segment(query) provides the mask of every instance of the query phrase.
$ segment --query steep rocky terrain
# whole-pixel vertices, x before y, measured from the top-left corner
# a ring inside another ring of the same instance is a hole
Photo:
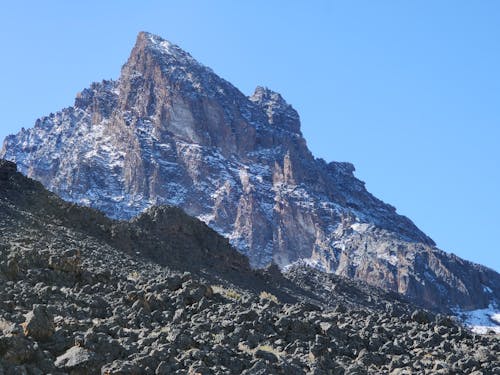
[[[354,168],[350,163],[326,162],[312,156],[301,133],[299,115],[278,93],[259,86],[249,98],[178,47],[152,34],[141,33],[118,80],[95,83],[77,95],[74,106],[37,120],[34,126],[6,139],[0,156],[16,162],[21,172],[37,180],[66,200],[97,208],[113,218],[129,219],[150,206],[165,204],[181,207],[187,213],[200,219],[228,239],[242,253],[248,256],[253,267],[262,267],[273,261],[281,267],[302,260],[320,269],[361,280],[423,302],[426,306],[446,311],[450,308],[472,309],[498,305],[500,298],[500,275],[492,270],[466,261],[437,249],[432,241],[407,218],[397,214],[395,208],[375,198],[354,175]]]
[[[413,308],[398,295],[337,276],[309,270],[299,265],[290,267],[285,279],[276,266],[260,271],[251,270],[246,259],[206,225],[174,208],[154,207],[132,221],[114,221],[94,210],[66,203],[34,181],[18,173],[14,164],[0,160],[0,335],[0,374],[57,375],[236,374],[497,374],[500,370],[500,345],[498,337],[473,335],[448,317]]]

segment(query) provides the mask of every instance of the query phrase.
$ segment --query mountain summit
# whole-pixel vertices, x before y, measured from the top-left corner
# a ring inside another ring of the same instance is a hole
[[[421,301],[429,307],[444,310],[454,307],[466,309],[482,308],[500,301],[500,275],[492,270],[466,261],[437,249],[433,241],[393,207],[374,197],[354,175],[354,166],[349,163],[329,162],[315,158],[308,149],[301,132],[299,115],[279,94],[259,86],[249,98],[174,44],[152,34],[141,32],[118,80],[95,83],[77,95],[74,106],[37,120],[34,127],[6,138],[0,157],[16,162],[21,172],[40,181],[49,189],[67,200],[94,207],[114,218],[131,218],[152,205],[166,204],[180,207],[187,213],[200,219],[225,237],[258,268],[273,262],[282,267],[298,262],[312,265],[323,270],[358,279]]]

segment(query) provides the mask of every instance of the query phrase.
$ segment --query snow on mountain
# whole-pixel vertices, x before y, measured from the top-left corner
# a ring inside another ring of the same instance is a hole
[[[308,149],[301,132],[299,114],[277,93],[259,86],[250,98],[175,45],[157,36],[141,32],[118,80],[95,83],[77,95],[74,106],[37,120],[34,126],[6,138],[0,156],[16,162],[23,173],[42,182],[45,186],[65,199],[97,208],[114,218],[130,218],[152,205],[167,204],[181,207],[189,214],[197,217],[225,236],[258,268],[273,261],[282,267],[301,260],[327,271],[363,280],[373,285],[396,291],[433,308],[444,310],[457,306],[465,310],[484,308],[500,300],[500,275],[492,270],[466,261],[437,249],[434,242],[405,217],[397,214],[396,209],[371,195],[354,175],[354,167],[351,163],[329,162],[315,158]]]
[[[490,304],[487,308],[465,311],[457,308],[452,310],[474,333],[481,334],[486,334],[490,332],[493,332],[500,335],[500,310],[495,304]]]

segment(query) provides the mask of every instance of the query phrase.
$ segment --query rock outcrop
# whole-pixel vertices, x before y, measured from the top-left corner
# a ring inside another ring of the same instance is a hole
[[[17,172],[17,167],[15,163],[9,161],[4,159],[0,159],[0,181],[3,181],[8,180],[9,177],[16,172]]]
[[[274,265],[258,272],[249,268],[247,259],[230,247],[227,241],[201,222],[173,208],[161,207],[149,210],[138,218],[127,222],[112,220],[94,210],[65,202],[42,188],[41,184],[14,172],[7,182],[0,184],[0,356],[0,374],[141,375],[180,374],[290,374],[294,375],[335,374],[497,374],[500,370],[500,345],[496,335],[474,335],[451,318],[415,308],[398,294],[384,291],[353,280],[295,265],[288,270],[285,278]],[[13,282],[9,261],[15,261],[17,271]],[[50,266],[56,258],[62,259],[62,266]]]
[[[398,215],[395,208],[375,198],[355,176],[353,164],[323,161],[312,156],[301,133],[299,114],[277,93],[259,86],[249,98],[178,47],[157,36],[142,32],[139,36],[118,80],[95,83],[77,95],[74,106],[37,120],[34,127],[6,138],[0,155],[17,163],[21,172],[40,181],[49,189],[65,199],[101,210],[113,218],[131,218],[151,206],[167,204],[180,207],[190,215],[197,217],[228,239],[242,253],[249,257],[252,267],[261,267],[273,262],[282,267],[303,260],[325,271],[347,276],[423,301],[427,306],[444,310],[456,306],[466,309],[479,308],[498,303],[500,296],[500,276],[492,270],[471,263],[437,249],[433,241],[404,216]]]

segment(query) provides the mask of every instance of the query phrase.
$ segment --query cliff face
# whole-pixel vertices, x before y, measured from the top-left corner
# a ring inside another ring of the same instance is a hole
[[[77,374],[81,375],[168,374],[287,374],[306,375],[334,373],[345,374],[384,374],[396,371],[412,374],[415,369],[427,374],[442,373],[441,368],[453,374],[478,373],[499,374],[500,344],[495,336],[474,336],[450,318],[417,309],[396,293],[386,292],[361,282],[295,265],[283,276],[275,265],[257,272],[249,267],[248,259],[234,250],[225,239],[198,220],[173,207],[155,206],[129,221],[116,221],[95,210],[63,201],[40,184],[16,172],[16,165],[0,159],[0,374]]]
[[[178,47],[152,34],[141,32],[118,80],[95,83],[77,95],[74,106],[38,120],[34,127],[6,139],[0,156],[16,162],[20,171],[42,182],[45,186],[65,199],[96,208],[115,218],[130,218],[152,205],[168,204],[180,207],[228,238],[237,249],[249,257],[252,266],[261,267],[273,261],[282,267],[303,260],[323,270],[364,280],[371,284],[422,300],[430,307],[444,309],[454,306],[465,308],[483,307],[498,300],[500,295],[500,276],[492,270],[472,264],[436,249],[434,243],[407,218],[397,214],[395,208],[375,198],[354,175],[354,168],[350,163],[327,162],[313,157],[301,133],[299,114],[277,93],[259,86],[249,98]]]

